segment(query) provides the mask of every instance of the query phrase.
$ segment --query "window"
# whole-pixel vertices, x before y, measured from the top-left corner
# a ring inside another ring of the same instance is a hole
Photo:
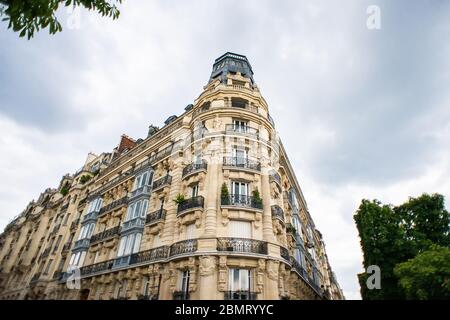
[[[78,240],[85,239],[85,238],[89,238],[91,237],[95,227],[95,223],[89,223],[91,224],[84,225],[81,229]]]
[[[248,153],[246,149],[245,149],[234,147],[233,150],[233,157],[238,159],[238,161],[242,161],[247,159],[248,157]]]
[[[252,238],[252,229],[251,222],[242,221],[230,220],[229,223],[229,233],[230,237],[241,238]]]
[[[190,224],[186,225],[186,231],[185,238],[186,240],[195,238],[195,223]]]
[[[127,215],[125,221],[133,220],[134,219],[138,217],[140,217],[145,218],[146,212],[147,214],[148,204],[148,199],[144,199],[133,203],[128,207],[128,210]]]
[[[242,196],[246,196],[249,194],[248,189],[249,191],[248,184],[248,183],[233,181],[232,184],[232,193],[237,196],[238,195]]]
[[[95,199],[89,203],[89,205],[87,213],[90,213],[95,211],[99,211],[102,205],[103,199],[101,198],[97,198]]]
[[[79,252],[72,254],[71,258],[69,262],[69,269],[82,266],[86,255],[86,251],[81,251],[83,252]]]
[[[189,278],[190,274],[189,270],[179,271],[178,286],[178,290],[184,292],[182,293],[187,293],[189,289]]]
[[[59,246],[62,239],[62,235],[59,235],[56,243],[53,249],[53,252],[56,252]]]
[[[139,251],[142,234],[140,233],[135,233],[122,237],[119,244],[119,247],[117,256],[119,257],[129,255],[133,253],[135,253]]]
[[[238,269],[232,268],[234,269],[230,269],[229,278],[229,290],[233,292],[246,291],[250,291],[251,287],[251,273],[249,269]]]
[[[192,186],[191,189],[191,197],[195,197],[198,196],[199,186],[200,185],[196,184]]]
[[[301,230],[302,230],[301,226],[300,221],[297,215],[294,215],[293,218],[293,224],[297,232],[297,234],[301,235],[302,234]]]
[[[150,185],[153,177],[153,172],[152,172],[147,171],[140,174],[136,177],[134,186],[133,191],[147,185]]]
[[[237,132],[243,132],[243,133],[247,132],[248,126],[248,122],[241,120],[234,119],[233,122],[233,130]]]
[[[306,265],[305,258],[301,250],[297,248],[296,248],[294,252],[295,256],[295,260],[303,267]]]
[[[158,234],[154,236],[153,241],[153,246],[154,248],[158,247],[162,245],[161,238],[159,234]]]

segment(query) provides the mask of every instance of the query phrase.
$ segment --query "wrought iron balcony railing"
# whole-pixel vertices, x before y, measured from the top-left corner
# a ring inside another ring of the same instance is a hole
[[[140,230],[144,228],[146,219],[141,217],[136,217],[136,218],[129,220],[123,223],[120,232],[123,233],[133,230]]]
[[[143,186],[138,188],[134,190],[129,193],[129,200],[131,200],[139,196],[149,196],[151,192],[151,186],[147,185],[145,185]]]
[[[246,125],[226,124],[225,129],[226,133],[233,133],[243,135],[252,136],[256,138],[259,136],[259,130],[255,128]]]
[[[206,171],[207,169],[207,162],[203,160],[199,163],[192,163],[183,168],[182,175],[183,178],[188,175],[192,174],[196,172],[202,171]]]
[[[120,199],[116,200],[105,206],[100,209],[99,216],[100,216],[117,208],[128,203],[128,197],[126,196]]]
[[[103,231],[94,235],[90,238],[90,243],[91,245],[95,243],[103,241],[114,237],[118,235],[119,233],[120,227],[118,226],[111,228]]]
[[[169,256],[173,256],[183,254],[192,253],[197,251],[197,243],[198,245],[197,239],[189,239],[172,244],[170,248],[170,252]]]
[[[148,250],[139,252],[131,255],[130,261],[130,265],[144,263],[158,260],[167,258],[169,255],[169,247],[167,246],[162,246],[160,247],[155,248]]]
[[[221,197],[221,205],[224,206],[229,206],[244,207],[258,209],[263,209],[262,199],[257,199],[251,196],[242,195],[236,194],[232,194],[228,196],[230,197]]]
[[[109,270],[113,267],[114,260],[108,260],[106,261],[82,267],[80,271],[81,276],[86,276],[97,273]]]
[[[309,276],[307,272],[295,258],[291,256],[290,259],[291,264],[295,271],[299,274],[306,280],[310,279],[309,278]]]
[[[283,210],[280,206],[276,205],[272,205],[271,208],[272,218],[276,218],[282,221],[282,222],[286,221],[284,219],[284,214]]]
[[[166,186],[170,185],[172,181],[172,176],[168,175],[165,176],[158,179],[153,182],[153,189],[154,191]]]
[[[288,249],[284,247],[280,247],[280,256],[287,261],[291,261],[290,260],[289,250]]]
[[[96,221],[98,217],[99,211],[100,210],[96,210],[86,214],[83,219],[82,223],[85,224],[92,221]]]
[[[269,176],[269,180],[270,182],[274,182],[281,186],[281,176],[275,171],[271,171]]]
[[[243,290],[241,291],[229,291],[225,292],[224,296],[224,300],[256,300],[257,298],[257,294],[258,293],[249,291]]]
[[[204,197],[202,196],[197,196],[186,200],[178,205],[177,214],[178,215],[183,212],[189,209],[199,208],[203,208],[204,206]]]
[[[147,214],[146,219],[146,223],[147,225],[156,223],[164,219],[166,214],[166,210],[161,208],[161,209],[158,210]]]
[[[247,158],[241,157],[223,157],[223,166],[226,167],[234,167],[239,168],[248,169],[256,171],[261,171],[261,163]]]
[[[173,299],[176,300],[189,300],[189,292],[181,291],[175,291],[173,294]]]
[[[268,254],[268,247],[267,242],[263,241],[245,238],[236,238],[229,237],[225,238],[217,238],[217,251],[237,252],[248,253],[264,254]]]
[[[87,250],[89,248],[90,244],[90,240],[89,238],[85,238],[83,239],[77,240],[74,244],[72,251],[81,250]]]

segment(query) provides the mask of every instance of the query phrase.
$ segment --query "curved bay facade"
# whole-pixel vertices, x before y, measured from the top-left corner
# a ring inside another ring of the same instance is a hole
[[[85,164],[77,173],[64,176],[58,188],[48,189],[7,226],[0,238],[1,250],[0,298],[5,299],[309,299],[343,299],[343,295],[329,264],[321,234],[315,227],[299,185],[277,132],[267,104],[254,81],[252,69],[247,57],[227,52],[215,61],[209,82],[194,103],[186,107],[182,115],[169,117],[161,129],[150,125],[148,138],[135,140],[124,135],[118,147],[111,153],[89,155]]]

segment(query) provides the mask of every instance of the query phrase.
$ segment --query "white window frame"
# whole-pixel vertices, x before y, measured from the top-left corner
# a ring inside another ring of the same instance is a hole
[[[251,269],[246,269],[232,268],[230,269],[229,270],[229,290],[234,292],[243,291],[252,291],[252,274]],[[237,288],[236,285],[234,279],[237,278]]]

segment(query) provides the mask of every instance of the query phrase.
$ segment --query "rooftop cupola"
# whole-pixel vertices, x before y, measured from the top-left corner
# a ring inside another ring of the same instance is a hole
[[[213,68],[209,82],[213,80],[219,78],[221,82],[226,83],[228,74],[235,74],[239,72],[243,77],[250,79],[251,84],[254,84],[252,68],[246,56],[229,52],[227,52],[214,61]]]

